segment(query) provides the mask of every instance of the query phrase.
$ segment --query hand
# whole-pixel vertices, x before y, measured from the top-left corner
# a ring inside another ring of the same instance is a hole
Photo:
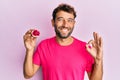
[[[90,40],[86,45],[86,48],[89,53],[94,57],[95,61],[98,60],[96,61],[101,60],[102,60],[103,56],[103,42],[102,38],[97,34],[99,33],[94,32],[93,34],[94,40]]]
[[[31,51],[32,50],[33,52],[36,44],[36,40],[37,38],[32,36],[32,31],[35,29],[31,29],[27,31],[23,37],[24,41],[24,43],[26,50]]]

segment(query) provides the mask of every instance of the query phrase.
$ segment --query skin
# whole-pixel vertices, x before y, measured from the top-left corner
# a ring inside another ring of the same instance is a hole
[[[33,30],[34,29],[29,29],[31,30],[28,30],[25,34],[23,38],[24,38],[24,44],[26,49],[26,53],[24,63],[23,70],[24,76],[26,79],[30,78],[36,73],[39,68],[39,66],[34,64],[33,65],[32,58],[36,44],[36,37],[33,37],[31,34]]]
[[[74,41],[73,40],[72,36],[69,35],[70,32],[71,34],[74,27],[75,21],[74,20],[74,16],[72,14],[62,11],[58,12],[56,15],[56,17],[55,22],[53,19],[52,22],[53,27],[57,29],[58,32],[59,30],[60,35],[61,33],[62,38],[58,35],[56,33],[57,42],[61,45],[65,46],[70,44]]]
[[[103,74],[103,41],[101,37],[100,37],[98,33],[94,32],[93,33],[94,40],[90,40],[86,46],[86,50],[93,56],[95,62],[93,68],[92,72],[90,72],[88,73],[89,79],[90,80],[102,80]],[[89,45],[92,44],[92,46],[90,49]]]
[[[74,28],[75,21],[74,19],[74,15],[72,13],[68,13],[63,11],[59,11],[56,15],[56,17],[55,21],[53,20],[51,20],[51,21],[56,33],[56,39],[59,44],[63,46],[65,46],[69,45],[73,42],[73,38],[72,38],[71,34]],[[102,80],[103,72],[103,43],[102,39],[99,35],[98,33],[94,32],[93,31],[93,35],[94,39],[89,41],[86,46],[86,50],[93,56],[95,62],[93,68],[92,72],[87,72],[89,79],[90,80]],[[39,66],[32,63],[32,58],[36,44],[36,38],[34,37],[32,37],[31,32],[34,30],[30,29],[32,30],[28,30],[25,34],[23,38],[24,38],[24,42],[26,50],[26,54],[24,64],[24,77],[26,78],[30,78],[37,72],[40,67]],[[92,47],[91,48],[88,46],[92,45]]]

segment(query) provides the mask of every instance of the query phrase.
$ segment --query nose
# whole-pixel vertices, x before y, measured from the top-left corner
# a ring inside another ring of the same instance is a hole
[[[68,26],[68,23],[65,19],[63,22],[63,26],[66,27]]]

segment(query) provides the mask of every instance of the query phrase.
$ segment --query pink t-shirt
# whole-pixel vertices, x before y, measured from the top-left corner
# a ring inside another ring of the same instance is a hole
[[[74,39],[73,43],[71,45],[67,46],[62,46],[57,43],[56,38],[57,37],[52,37],[54,38],[47,39],[42,41],[38,46],[34,54],[33,59],[33,63],[37,65],[42,66],[43,78],[43,80],[84,80],[84,77],[85,71],[90,72],[92,70],[92,66],[94,62],[94,60],[92,56],[86,51],[85,47],[86,43],[79,40],[73,37]]]

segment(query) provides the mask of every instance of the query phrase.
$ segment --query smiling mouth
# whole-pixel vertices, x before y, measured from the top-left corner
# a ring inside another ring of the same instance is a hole
[[[67,32],[69,30],[65,28],[66,29],[62,29],[63,32]]]
[[[65,26],[61,27],[58,27],[58,29],[55,25],[55,31],[58,37],[59,36],[61,38],[67,38],[69,35],[70,37],[70,35],[72,32],[73,28],[63,27]]]

